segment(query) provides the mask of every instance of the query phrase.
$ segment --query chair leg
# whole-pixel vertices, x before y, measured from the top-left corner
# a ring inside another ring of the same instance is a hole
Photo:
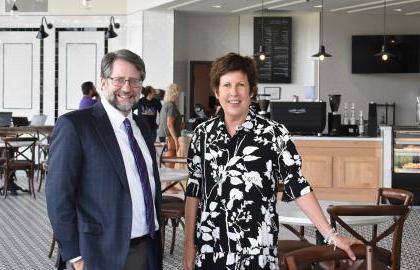
[[[36,199],[36,194],[34,184],[34,180],[35,172],[33,169],[31,172],[31,181],[30,179],[31,185],[31,191],[34,199]]]
[[[176,235],[177,219],[173,218],[171,219],[172,227],[172,240],[170,249],[170,253],[172,256],[173,252],[175,243]]]
[[[9,177],[9,173],[6,169],[4,181],[4,199],[6,199],[7,195],[8,187]]]
[[[165,225],[166,221],[164,219],[162,222],[161,234],[162,246],[162,258],[164,254],[165,240],[165,235],[166,223]]]
[[[43,169],[42,168],[38,179],[39,183],[38,188],[38,192],[40,192],[43,180],[44,176],[45,178],[45,173]]]
[[[49,253],[48,254],[48,258],[51,258],[55,247],[55,244],[56,240],[54,234],[52,240],[50,247]]]

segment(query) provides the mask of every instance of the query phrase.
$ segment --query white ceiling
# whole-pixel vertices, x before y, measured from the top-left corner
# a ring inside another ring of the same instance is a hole
[[[155,9],[162,9],[192,12],[232,14],[243,14],[257,12],[261,12],[261,0],[175,0],[171,1],[165,1],[168,3],[155,7]],[[324,12],[330,12],[356,14],[383,14],[384,0],[324,0]],[[264,0],[264,9],[269,12],[288,11],[310,11],[315,12],[320,10],[320,7],[313,7],[321,4],[321,0]],[[411,15],[420,16],[420,0],[386,0],[387,6],[386,14]]]

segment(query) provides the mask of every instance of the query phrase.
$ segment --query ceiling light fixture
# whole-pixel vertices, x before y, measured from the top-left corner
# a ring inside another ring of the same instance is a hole
[[[386,0],[384,0],[383,9],[383,43],[381,47],[381,51],[378,53],[374,55],[376,56],[380,56],[383,61],[388,61],[389,58],[393,56],[392,54],[387,51],[386,46]]]
[[[381,4],[382,7],[382,0],[378,0],[380,1],[373,1],[360,4],[351,5],[338,8],[332,9],[329,11],[333,12],[346,10],[360,7],[364,7],[379,4]],[[387,2],[395,1],[397,0],[390,0]]]
[[[396,0],[388,0],[388,3],[387,5],[388,7],[401,5],[406,4],[414,3],[416,2],[420,2],[420,0],[408,0],[395,3],[393,3],[389,4],[389,2],[394,1]],[[377,9],[382,8],[383,6],[382,4],[380,5],[364,8],[347,11],[347,13],[355,13],[368,10]]]
[[[120,24],[115,22],[114,16],[111,16],[110,21],[109,27],[108,28],[105,34],[105,37],[106,39],[113,38],[117,37],[118,35],[114,30],[114,26],[117,30],[118,29],[120,28]]]
[[[48,29],[50,29],[54,26],[50,23],[48,23],[45,16],[43,16],[41,20],[41,24],[38,32],[36,38],[39,39],[43,39],[49,36],[50,35],[46,32],[45,31],[44,24],[43,24],[45,20],[45,23]]]
[[[280,8],[290,6],[297,4],[308,2],[307,0],[299,0],[291,2],[278,5],[270,7],[271,8],[267,8],[271,10]]]
[[[313,57],[317,57],[320,61],[322,61],[326,58],[324,57],[332,57],[332,55],[326,52],[326,50],[324,44],[323,29],[324,11],[324,0],[321,0],[321,4],[320,23],[320,34],[319,43],[320,45],[318,53],[317,53],[311,56]]]
[[[404,14],[406,15],[415,15],[420,14],[420,11],[413,11],[415,12],[410,12]]]
[[[255,4],[245,7],[230,11],[232,12],[230,13],[234,13],[241,12],[247,10],[254,9],[260,7],[260,4]],[[279,2],[283,2],[287,0],[273,0],[271,1],[265,2],[265,4],[266,6],[272,4],[278,3]]]
[[[254,56],[256,57],[262,62],[264,62],[266,60],[266,56],[264,44],[264,15],[263,11],[264,5],[264,0],[261,0],[261,36],[259,48],[258,53]]]
[[[200,1],[202,0],[193,0],[186,2],[175,5],[168,8],[168,10],[173,10],[183,6],[186,6]]]
[[[82,0],[82,4],[85,8],[86,9],[91,9],[93,6],[93,0]]]

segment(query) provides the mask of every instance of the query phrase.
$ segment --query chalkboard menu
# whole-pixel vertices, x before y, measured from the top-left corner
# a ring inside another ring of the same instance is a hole
[[[259,83],[291,83],[291,41],[292,19],[291,17],[263,17],[254,17],[254,55],[257,55],[260,45],[264,46],[267,56],[266,60],[262,62],[257,59],[259,78]],[[263,29],[263,40],[261,40],[262,31]]]

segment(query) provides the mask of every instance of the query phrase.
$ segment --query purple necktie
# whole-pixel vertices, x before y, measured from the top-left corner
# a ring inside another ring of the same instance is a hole
[[[153,200],[148,174],[146,163],[139,146],[134,136],[131,125],[130,121],[126,118],[123,123],[127,133],[130,145],[135,161],[136,165],[140,178],[146,210],[146,221],[148,228],[149,233],[153,239],[154,238],[155,230],[154,207]]]

